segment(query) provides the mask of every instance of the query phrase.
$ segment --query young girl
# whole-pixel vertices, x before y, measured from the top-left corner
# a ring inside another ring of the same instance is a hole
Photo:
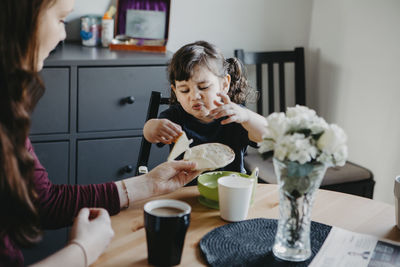
[[[189,138],[194,140],[191,146],[212,142],[226,144],[235,151],[235,160],[223,169],[231,171],[246,172],[243,161],[243,156],[250,141],[260,142],[267,123],[265,118],[243,106],[249,88],[240,63],[236,58],[225,59],[219,50],[213,45],[205,41],[198,41],[184,46],[175,53],[169,65],[168,69],[171,86],[171,105],[168,109],[161,113],[158,119],[151,119],[144,125],[144,136],[150,143],[158,143],[169,144],[179,136],[183,130]]]

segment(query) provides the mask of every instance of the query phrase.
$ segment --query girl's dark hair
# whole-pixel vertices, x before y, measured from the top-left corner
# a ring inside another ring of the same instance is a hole
[[[246,77],[245,70],[241,62],[236,58],[225,59],[223,55],[217,47],[205,41],[199,41],[185,45],[180,48],[173,56],[168,66],[169,80],[170,84],[175,85],[175,81],[185,81],[190,79],[193,75],[194,70],[196,66],[206,67],[217,76],[222,78],[229,74],[231,77],[230,88],[228,92],[228,95],[233,102],[240,104],[244,103],[249,90],[249,86]],[[177,103],[176,96],[173,90],[171,90],[171,103]]]
[[[44,88],[37,72],[38,60],[38,31],[39,19],[45,9],[53,5],[56,0],[0,0],[0,7],[0,213],[2,218],[0,222],[0,239],[7,235],[20,246],[27,246],[39,239],[41,235],[38,214],[35,204],[37,196],[33,185],[34,159],[24,146],[29,133],[30,123],[30,114],[35,105],[44,92]]]

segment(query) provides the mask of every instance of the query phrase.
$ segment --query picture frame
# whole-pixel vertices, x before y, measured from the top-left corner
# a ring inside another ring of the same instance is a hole
[[[166,45],[168,40],[170,7],[170,0],[118,0],[117,4],[117,8],[115,28],[116,35],[110,45],[110,50],[129,50],[153,52],[166,52]]]

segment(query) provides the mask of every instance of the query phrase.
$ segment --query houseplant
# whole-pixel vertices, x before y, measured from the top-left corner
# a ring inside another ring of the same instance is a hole
[[[280,216],[273,251],[274,255],[282,259],[292,261],[303,261],[311,257],[310,230],[310,218],[315,192],[319,187],[327,168],[333,166],[343,166],[347,158],[347,147],[346,142],[347,138],[343,130],[335,124],[329,124],[322,118],[318,116],[315,111],[304,106],[298,106],[287,108],[286,113],[272,113],[267,117],[268,125],[262,141],[259,145],[259,151],[264,158],[273,157],[274,170],[277,177],[279,189],[279,202]]]

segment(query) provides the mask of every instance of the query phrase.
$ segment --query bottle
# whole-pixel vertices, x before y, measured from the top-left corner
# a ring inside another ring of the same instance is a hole
[[[102,19],[102,23],[101,42],[103,47],[108,47],[112,40],[114,36],[114,21],[112,17],[113,16],[115,12],[115,8],[114,6],[110,6],[108,10],[104,15]]]
[[[102,18],[101,16],[91,15],[88,15],[81,17],[81,29],[80,34],[82,41],[82,45],[87,46],[96,46],[100,44],[101,40],[101,22]]]

